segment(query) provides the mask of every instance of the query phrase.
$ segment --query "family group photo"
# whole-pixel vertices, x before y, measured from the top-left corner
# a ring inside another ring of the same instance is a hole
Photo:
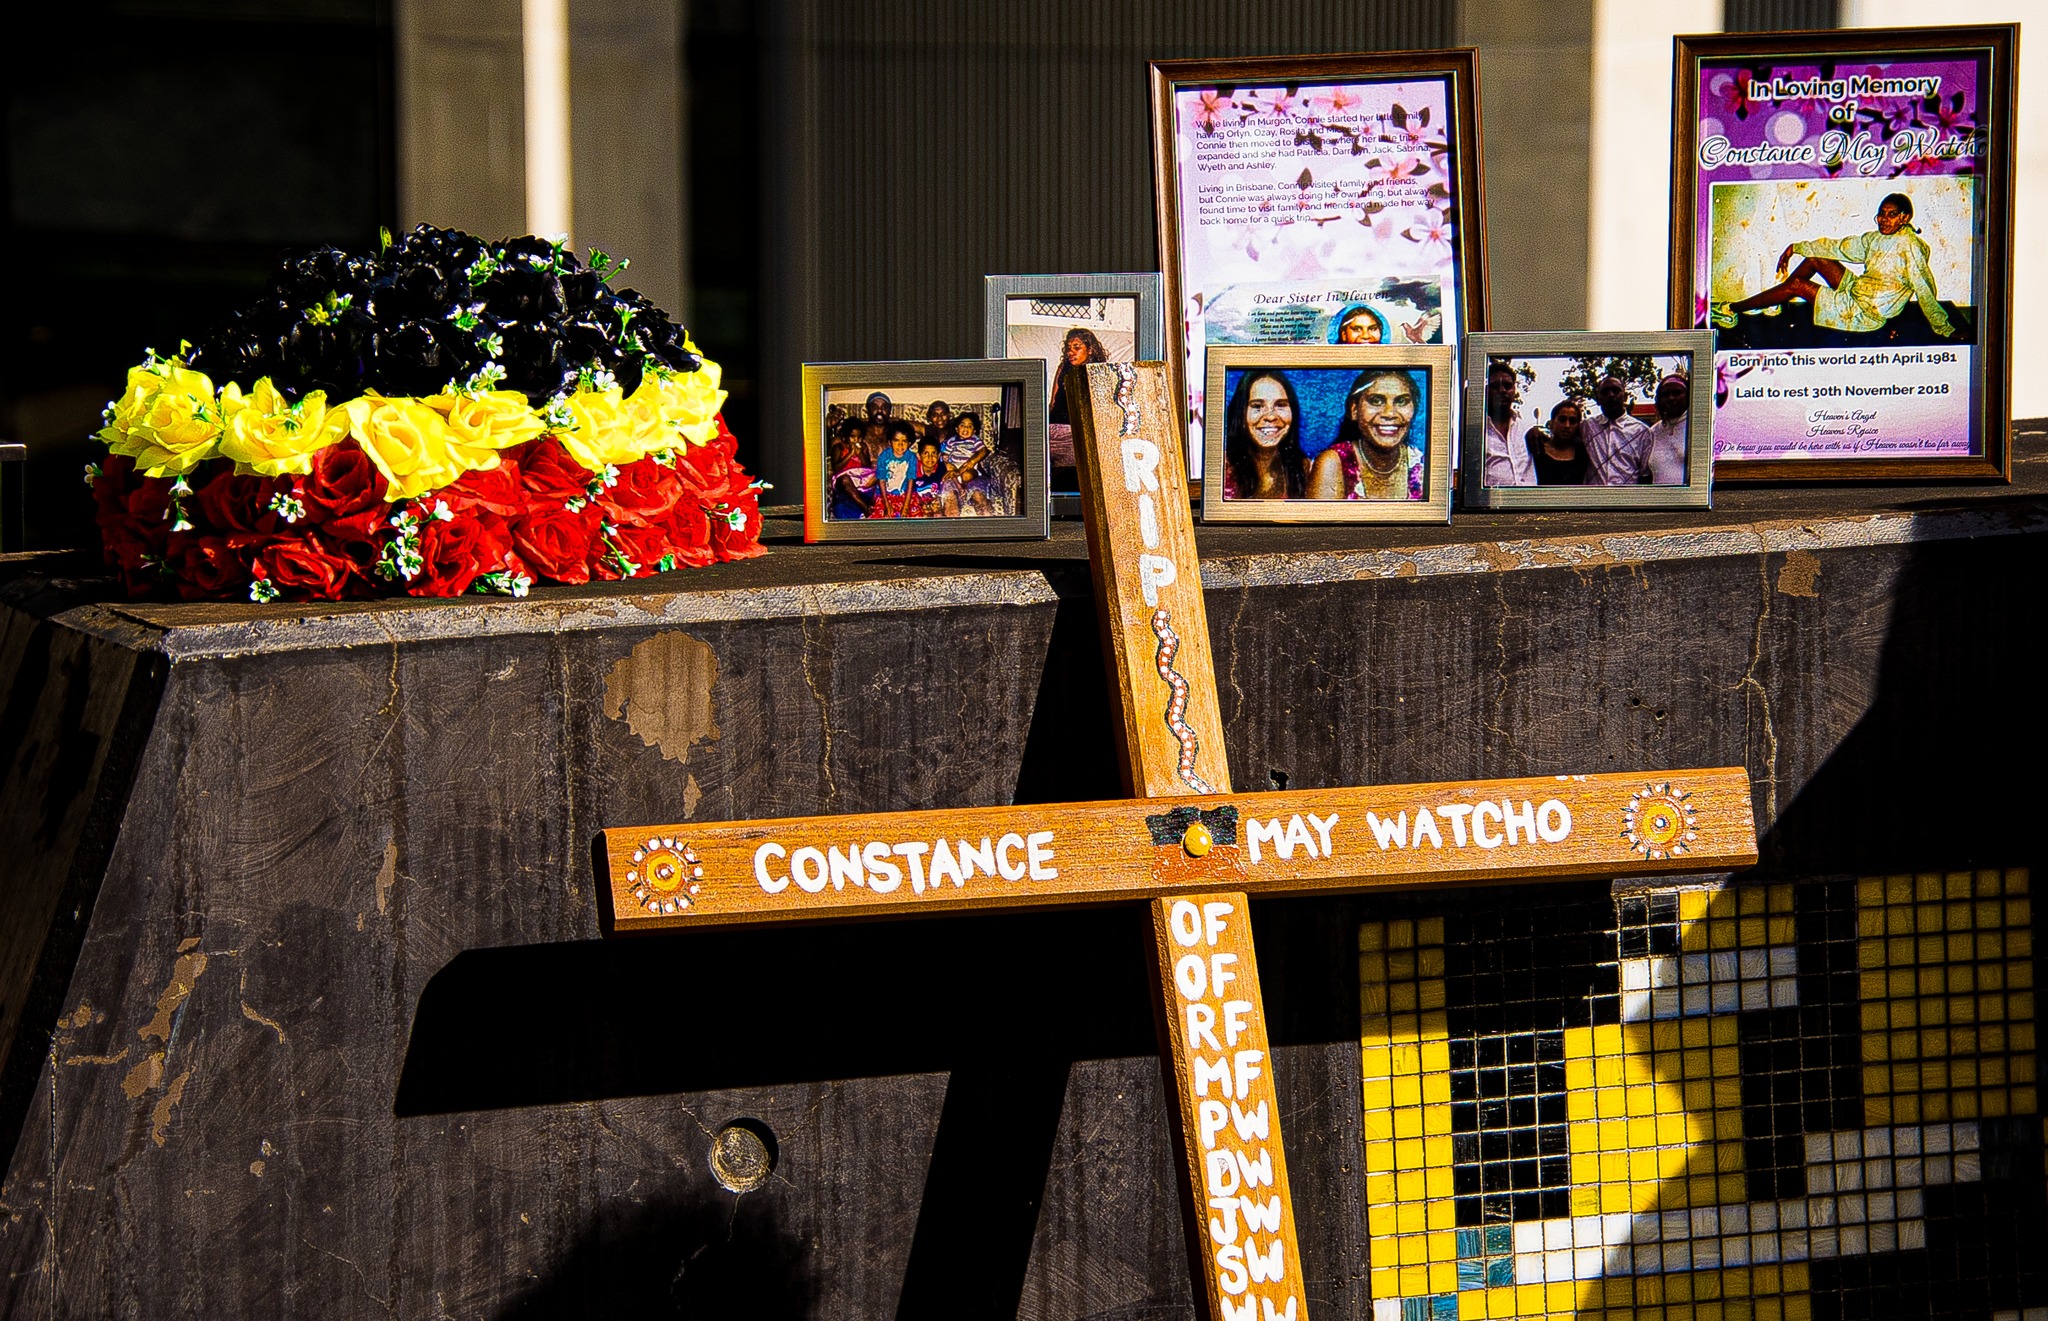
[[[933,389],[836,389],[826,392],[824,420],[830,485],[826,516],[834,521],[1013,517],[1022,511],[1023,462],[1018,403],[1004,399],[1014,388],[988,385],[949,387],[943,396]]]

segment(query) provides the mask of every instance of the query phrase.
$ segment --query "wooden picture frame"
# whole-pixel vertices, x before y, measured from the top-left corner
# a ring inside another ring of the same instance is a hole
[[[2011,276],[2017,25],[1677,37],[1676,42],[1669,324],[1711,330],[1716,334],[1716,481],[2010,479]]]
[[[1382,524],[1443,523],[1450,521],[1452,480],[1451,415],[1456,396],[1454,358],[1449,345],[1374,346],[1212,346],[1206,356],[1206,395],[1227,401],[1223,409],[1210,409],[1205,419],[1204,458],[1212,478],[1205,482],[1199,503],[1203,522],[1348,522]],[[1274,465],[1260,465],[1255,458],[1233,460],[1266,448],[1253,441],[1258,421],[1233,429],[1234,419],[1264,406],[1268,398],[1292,419],[1273,444],[1280,464],[1297,455],[1302,467],[1275,484],[1290,490],[1298,480],[1305,492],[1297,497],[1239,496],[1236,473],[1264,470],[1263,480],[1274,480]],[[1383,400],[1382,418],[1408,417],[1408,436],[1399,446],[1387,486],[1393,494],[1315,495],[1317,486],[1327,482],[1348,493],[1372,490],[1364,437],[1348,439],[1373,426],[1371,413],[1361,428],[1358,413]],[[1416,396],[1404,415],[1394,390],[1375,395],[1370,376],[1405,374]],[[1348,463],[1339,446],[1353,445]]]
[[[1088,361],[1127,362],[1160,360],[1163,355],[1162,277],[1155,272],[1056,275],[991,275],[984,277],[985,356],[996,359],[1036,356],[1045,359],[1048,376],[1047,416],[1051,495],[1054,513],[1078,515],[1080,493],[1072,430],[1060,384],[1063,342],[1077,331],[1086,331],[1093,341]],[[1029,308],[1020,315],[1019,302]]]
[[[1466,338],[1462,448],[1463,506],[1481,509],[1594,509],[1707,508],[1711,505],[1713,390],[1691,388],[1691,383],[1713,381],[1713,335],[1700,331],[1530,333],[1480,332]],[[1530,433],[1574,400],[1587,428],[1600,429],[1583,447],[1586,484],[1542,485]],[[1611,374],[1620,384],[1614,419],[1606,419],[1598,381]],[[1505,427],[1497,423],[1490,408],[1505,390],[1510,412]],[[1664,384],[1673,375],[1685,378],[1684,390]]]
[[[806,542],[841,541],[870,542],[1044,539],[1049,536],[1045,365],[1039,358],[806,364],[803,369],[805,448],[804,524]],[[885,466],[883,450],[894,451],[893,433],[905,425],[913,432],[906,449],[913,451],[908,487],[899,493],[891,490],[901,476],[900,457]],[[927,478],[919,459],[926,439],[936,439],[943,478]],[[853,422],[865,435],[852,440],[864,449],[842,464],[834,446],[848,442],[840,424]],[[989,437],[977,448],[953,421],[965,414],[976,418],[975,435]],[[973,462],[955,462],[961,450],[969,451]]]
[[[1487,326],[1477,50],[1162,61],[1150,64],[1156,218],[1168,324],[1166,358],[1185,409],[1191,467],[1200,464],[1208,344],[1333,344],[1361,305],[1373,310],[1356,325],[1380,341],[1457,344],[1461,335]]]

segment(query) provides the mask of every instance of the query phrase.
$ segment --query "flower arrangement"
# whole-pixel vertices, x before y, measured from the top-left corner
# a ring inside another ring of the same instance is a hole
[[[107,459],[87,468],[106,558],[132,596],[172,593],[184,599],[335,599],[386,594],[524,593],[535,583],[622,579],[760,554],[758,484],[734,460],[736,442],[721,418],[720,371],[661,310],[635,291],[609,287],[627,264],[595,251],[586,266],[561,243],[530,236],[495,245],[460,232],[421,226],[371,257],[324,248],[283,263],[262,299],[174,357],[147,356],[103,415]]]

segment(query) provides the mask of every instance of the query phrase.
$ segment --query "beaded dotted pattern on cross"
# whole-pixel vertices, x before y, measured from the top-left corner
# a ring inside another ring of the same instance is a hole
[[[699,856],[687,843],[668,837],[651,837],[636,847],[631,856],[632,865],[626,876],[632,897],[650,914],[673,915],[690,908],[704,875]]]
[[[1668,782],[1646,785],[1632,794],[1624,811],[1621,838],[1637,853],[1651,860],[1682,856],[1691,851],[1697,842],[1696,813],[1688,792],[1675,788]]]
[[[1169,612],[1163,607],[1155,610],[1151,620],[1151,627],[1160,640],[1155,660],[1158,673],[1171,692],[1164,714],[1164,721],[1180,747],[1176,770],[1180,780],[1196,793],[1207,794],[1217,792],[1194,770],[1200,746],[1198,733],[1184,720],[1190,691],[1187,681],[1172,666],[1181,642],[1171,625]]]

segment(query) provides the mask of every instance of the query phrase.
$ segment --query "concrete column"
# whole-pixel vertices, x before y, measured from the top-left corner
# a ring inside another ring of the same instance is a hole
[[[422,223],[459,228],[497,239],[526,233],[523,110],[522,14],[519,0],[395,0],[394,13],[397,82],[398,210],[402,227]]]
[[[2048,23],[2048,2],[2034,0],[1949,0],[1936,15],[1896,0],[1845,0],[1841,18],[1844,26],[1922,26],[1933,20],[1950,24],[2021,22],[2023,31],[2019,61],[2019,103],[2015,122],[2013,287],[2012,402],[2014,418],[2048,416],[2048,376],[2037,365],[2048,360],[2048,40],[2028,25]]]
[[[1591,98],[1593,0],[1562,0],[1540,7],[1513,0],[1463,0],[1460,17],[1461,40],[1480,49],[1484,189],[1486,202],[1491,328],[1505,330],[1575,329],[1587,325],[1588,205],[1587,168]]]
[[[1587,274],[1590,328],[1600,330],[1653,330],[1667,326],[1672,131],[1673,37],[1678,34],[1720,31],[1723,19],[1721,0],[1595,0],[1590,157],[1590,261]]]
[[[687,323],[687,228],[684,188],[683,7],[670,0],[569,0],[569,197],[575,246],[586,257],[592,246],[633,260],[624,284],[640,290]],[[533,231],[526,162],[524,25],[522,0],[396,0],[400,223],[432,223],[499,239]]]
[[[688,325],[687,286],[688,221],[685,188],[684,6],[669,0],[569,0],[571,121],[571,149],[576,249],[586,255],[594,246],[633,262],[622,284],[639,290]]]

